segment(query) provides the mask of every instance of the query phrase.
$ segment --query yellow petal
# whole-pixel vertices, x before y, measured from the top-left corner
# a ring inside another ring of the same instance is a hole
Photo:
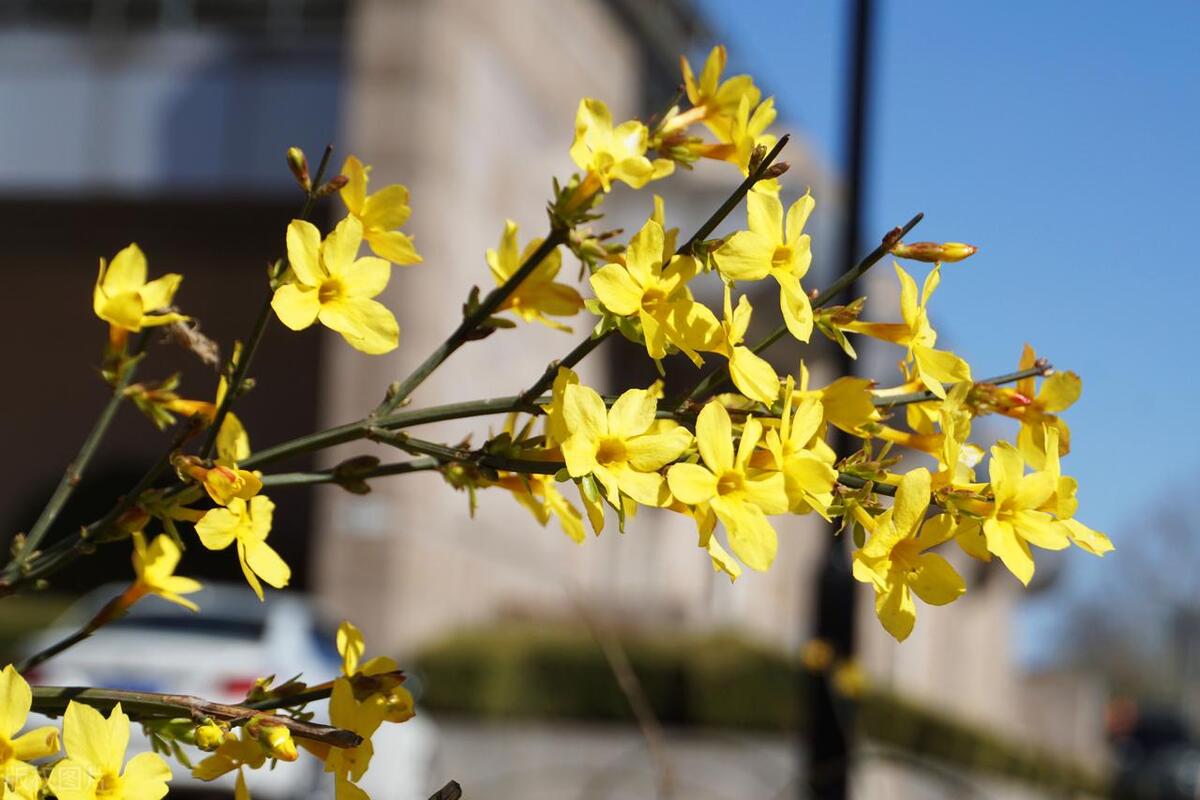
[[[748,479],[745,484],[745,490],[746,500],[756,506],[767,514],[782,514],[788,510],[789,502],[787,496],[784,476],[780,472]]]
[[[784,244],[784,215],[782,203],[778,197],[764,192],[752,190],[746,194],[746,199],[749,230],[770,241],[774,244]]]
[[[729,362],[730,374],[735,386],[746,396],[770,406],[777,399],[779,392],[779,379],[772,366],[766,360],[755,354],[748,348],[739,346],[733,349]]]
[[[240,519],[240,515],[230,508],[216,508],[208,510],[201,519],[195,523],[195,529],[204,547],[211,550],[220,550],[226,548],[233,542]],[[242,501],[236,499],[230,502],[231,508]]]
[[[142,298],[136,293],[125,293],[107,296],[99,303],[97,314],[101,319],[121,329],[135,332],[141,330],[144,318]]]
[[[291,283],[280,285],[273,294],[272,307],[283,324],[291,330],[302,330],[312,325],[317,318],[321,308],[318,289]]]
[[[632,498],[640,504],[655,507],[664,505],[670,499],[665,491],[664,478],[656,472],[642,472],[626,467],[612,470],[620,491]]]
[[[1034,561],[1028,546],[1016,533],[1011,524],[993,519],[984,520],[984,533],[988,551],[999,557],[1012,574],[1027,586],[1034,573]]]
[[[911,470],[902,477],[898,488],[893,507],[893,521],[897,529],[904,538],[915,537],[930,503],[931,477],[928,470],[922,467]]]
[[[343,673],[348,676],[353,675],[357,670],[359,661],[365,652],[365,640],[360,630],[349,621],[343,621],[339,626],[336,633],[336,646],[343,659]]]
[[[718,401],[712,400],[703,408],[698,416],[696,426],[696,440],[701,457],[706,465],[715,472],[732,469],[734,461],[734,453],[732,441],[732,424],[727,411]]]
[[[268,584],[278,589],[287,586],[291,575],[290,568],[277,552],[263,541],[249,543],[246,548],[246,561],[255,574]]]
[[[384,290],[389,280],[391,272],[391,264],[385,259],[373,257],[364,257],[353,262],[348,269],[340,274],[347,296],[354,297],[373,298]]]
[[[365,236],[372,251],[375,255],[401,266],[421,263],[423,259],[417,252],[411,237],[398,231],[369,231]]]
[[[28,684],[10,663],[0,673],[0,736],[11,740],[24,724],[32,703],[32,694]]]
[[[617,265],[607,265],[591,276],[589,281],[600,302],[612,313],[623,316],[627,316],[637,313],[640,308],[643,291],[630,275],[627,270]]]
[[[340,191],[340,195],[348,210],[354,214],[361,214],[365,201],[368,179],[367,170],[359,159],[353,155],[349,155],[342,166],[341,174],[345,176],[348,182]]]
[[[292,270],[300,282],[309,287],[320,287],[326,273],[320,262],[320,232],[313,224],[302,220],[293,220],[288,226],[286,238],[288,259]]]
[[[48,779],[48,784],[54,796],[60,800],[96,800],[96,779],[89,774],[87,765],[71,758],[66,758],[56,763]]]
[[[724,242],[712,255],[721,275],[728,280],[758,280],[766,277],[770,270],[775,247],[774,241],[760,234],[749,231],[739,231]]]
[[[171,273],[162,276],[144,285],[139,292],[141,298],[144,311],[148,312],[158,310],[169,306],[172,302],[175,294],[182,280],[182,275]]]
[[[1081,394],[1082,386],[1080,377],[1072,372],[1056,372],[1045,379],[1037,395],[1037,400],[1041,403],[1044,410],[1048,412],[1058,412],[1066,409],[1075,403]]]
[[[909,574],[908,581],[913,591],[926,603],[933,605],[946,605],[965,593],[966,589],[963,579],[944,557],[933,553],[925,553],[917,559],[916,568]]]
[[[572,434],[578,433],[593,441],[608,435],[608,416],[604,401],[594,389],[577,384],[568,384],[564,391],[564,416],[567,429]]]
[[[596,468],[597,464],[595,459],[596,447],[596,442],[583,431],[568,437],[560,446],[568,472],[572,477],[579,478],[592,473]]]
[[[690,446],[692,439],[691,433],[681,426],[676,427],[664,433],[639,436],[626,442],[628,462],[633,469],[643,472],[654,472],[675,461]]]
[[[875,606],[877,616],[885,630],[898,641],[903,641],[910,635],[915,623],[915,605],[907,585],[897,580],[887,591],[877,594]]]
[[[780,297],[781,311],[790,334],[799,341],[806,342],[810,341],[814,323],[814,318],[810,299],[803,289],[798,278],[792,275],[784,277],[776,273],[776,278],[780,285]]]
[[[658,403],[647,391],[640,389],[631,389],[624,392],[614,403],[608,412],[608,431],[611,436],[622,438],[629,438],[646,432],[654,422]]]
[[[59,731],[55,726],[43,726],[27,732],[11,741],[14,758],[20,761],[29,761],[54,755],[60,750]]]
[[[321,257],[326,270],[330,275],[340,275],[349,270],[356,258],[362,242],[363,226],[357,217],[351,215],[342,219],[328,235],[321,249]]]
[[[171,780],[172,774],[167,762],[158,753],[144,752],[136,755],[129,761],[122,776],[122,788],[125,800],[158,800],[166,795],[168,791],[167,782]]]
[[[739,560],[755,571],[766,571],[772,564],[777,551],[777,535],[761,509],[752,504],[734,501],[722,496],[717,496],[711,499],[712,508],[725,527],[730,548]]]
[[[374,355],[386,353],[396,348],[400,329],[392,312],[376,301],[361,297],[348,297],[340,300],[322,305],[318,317],[322,324],[342,334],[347,343],[359,351]]]
[[[807,193],[792,204],[787,213],[786,233],[787,244],[796,249],[800,244],[801,238],[808,219],[815,207],[815,201],[811,194]]]
[[[667,478],[671,493],[681,502],[690,505],[706,502],[716,495],[717,478],[714,474],[700,465],[681,463],[672,465],[668,471]]]
[[[359,215],[364,228],[370,230],[390,231],[403,226],[410,216],[409,199],[409,191],[405,186],[398,184],[391,184],[367,197],[362,211]]]
[[[104,274],[103,285],[106,294],[113,295],[139,291],[147,281],[147,263],[144,254],[135,243],[131,243],[115,255]]]

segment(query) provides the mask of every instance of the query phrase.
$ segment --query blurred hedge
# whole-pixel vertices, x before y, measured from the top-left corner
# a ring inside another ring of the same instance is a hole
[[[632,715],[599,645],[584,627],[514,622],[458,633],[425,650],[416,660],[423,690],[421,704],[429,709],[495,719],[548,718],[599,721],[631,721]],[[803,700],[814,678],[791,657],[731,634],[719,634],[702,637],[621,635],[622,645],[660,722],[666,725],[745,729],[781,733],[804,728]],[[860,733],[876,743],[957,768],[1019,780],[1043,788],[1104,794],[1107,781],[1044,750],[1018,743],[890,693],[867,689],[854,701],[844,698],[848,711],[854,710]]]

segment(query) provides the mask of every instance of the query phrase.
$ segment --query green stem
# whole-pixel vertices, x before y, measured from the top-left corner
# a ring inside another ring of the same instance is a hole
[[[212,455],[220,429],[224,420],[241,391],[248,374],[249,369],[272,316],[271,304],[273,293],[268,286],[267,296],[260,310],[250,337],[234,368],[228,388],[217,410],[208,434],[200,453],[200,458],[207,459]],[[297,219],[307,220],[313,209],[317,196],[313,193],[321,184],[333,151],[333,145],[328,145],[325,149],[312,183],[313,189],[306,193],[306,198]]]
[[[1017,382],[1025,378],[1032,377],[1044,376],[1054,368],[1047,362],[1043,361],[1033,367],[1003,375],[987,378],[974,382],[974,386],[987,385],[1000,385]],[[888,408],[896,406],[925,402],[940,399],[930,391],[925,390],[891,396],[878,396],[873,399],[875,406]],[[944,386],[947,391],[952,388],[953,384]]]
[[[560,461],[548,461],[512,458],[483,452],[450,447],[409,436],[402,432],[392,432],[381,430],[372,430],[369,434],[369,438],[395,447],[411,454],[430,456],[444,463],[468,463],[493,469],[528,474],[541,474],[552,475],[564,468],[565,464]]]
[[[246,706],[213,703],[194,696],[81,687],[33,686],[32,710],[39,713],[57,715],[63,714],[71,701],[89,705],[107,712],[120,702],[123,711],[136,720],[162,720],[186,717],[198,722],[209,718],[230,723],[243,723],[255,718],[264,724],[284,726],[293,736],[344,748],[355,747],[362,742],[362,737],[352,731],[271,714]]]
[[[843,472],[839,472],[838,477],[838,483],[849,488],[862,488],[871,482],[872,486],[872,491],[876,494],[890,496],[894,497],[898,488],[889,484],[884,484],[869,480],[854,474]]]
[[[297,486],[343,482],[347,477],[338,474],[336,469],[322,471],[282,473],[263,475],[262,482],[264,487],[273,488],[289,486]],[[434,458],[422,458],[397,463],[381,464],[373,468],[354,473],[353,478],[357,480],[435,470],[442,463]]]
[[[374,412],[375,416],[385,416],[407,400],[412,393],[456,350],[471,339],[482,323],[499,310],[502,305],[543,261],[559,246],[567,242],[569,228],[552,228],[549,236],[526,258],[518,270],[502,284],[491,291],[471,314],[465,316],[457,328],[404,380],[389,390],[386,398]]]
[[[141,356],[149,340],[149,332],[143,332],[132,352],[120,370],[111,395],[73,461],[69,464],[54,492],[22,543],[5,572],[5,578],[10,580],[20,573],[54,523],[77,486],[108,431],[125,396],[125,391],[131,381]]]
[[[923,213],[918,213],[903,226],[894,229],[884,236],[879,246],[848,271],[844,273],[814,299],[811,304],[814,311],[828,305],[887,254],[891,248],[913,229],[923,218]],[[730,379],[727,369],[715,369],[707,375],[687,394],[680,407],[687,405],[713,393],[725,385]],[[786,324],[782,324],[749,349],[756,354],[760,354],[786,335],[788,331]]]

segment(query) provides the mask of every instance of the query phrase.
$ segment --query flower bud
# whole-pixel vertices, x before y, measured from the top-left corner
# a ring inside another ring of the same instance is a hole
[[[290,147],[287,151],[287,163],[290,170],[303,190],[307,192],[311,191],[311,181],[307,161],[305,155],[301,149],[297,147]]]
[[[336,175],[317,188],[313,193],[314,198],[322,198],[339,191],[348,184],[349,180],[345,175]]]
[[[258,737],[260,743],[271,757],[280,760],[290,762],[297,760],[298,756],[298,750],[289,730],[281,725],[264,724],[259,726]]]
[[[968,244],[953,242],[942,243],[928,242],[919,242],[914,244],[897,243],[891,249],[891,253],[897,257],[929,263],[942,262],[957,262],[965,259],[977,252],[977,247]]]
[[[194,733],[194,744],[203,751],[210,752],[217,750],[225,741],[226,732],[212,720],[209,719],[196,727]]]

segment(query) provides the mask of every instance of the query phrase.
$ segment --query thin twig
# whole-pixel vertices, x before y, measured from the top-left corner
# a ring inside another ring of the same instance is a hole
[[[5,571],[5,578],[10,580],[20,573],[56,520],[77,486],[108,431],[125,396],[125,391],[132,379],[149,339],[149,332],[143,332],[120,370],[109,399],[97,419],[75,458],[68,466],[54,492],[27,535]]]
[[[200,452],[200,457],[206,459],[210,457],[216,445],[216,440],[223,422],[242,389],[250,367],[273,313],[271,305],[273,294],[268,286],[267,296],[261,307],[253,329],[245,347],[238,358],[226,392],[216,412],[206,440]],[[333,151],[333,145],[329,144],[325,149],[312,182],[312,187],[307,193],[297,219],[308,220],[317,199],[316,190],[320,187]]]
[[[330,726],[312,723],[272,714],[249,707],[211,702],[195,696],[79,687],[35,686],[30,688],[33,696],[32,710],[44,714],[58,715],[64,713],[70,701],[84,703],[106,712],[119,703],[124,711],[137,720],[174,719],[184,715],[199,723],[208,718],[231,723],[239,723],[257,719],[266,724],[284,726],[295,737],[323,743],[340,748],[352,748],[362,743],[362,737],[351,731]]]
[[[518,270],[500,285],[491,291],[471,314],[466,315],[457,328],[405,379],[390,390],[384,400],[374,412],[375,416],[387,415],[401,404],[452,354],[472,337],[482,323],[499,310],[501,306],[537,267],[548,256],[560,245],[566,243],[570,229],[565,227],[554,227],[547,238],[526,258]]]
[[[1025,378],[1043,376],[1049,374],[1053,369],[1052,365],[1043,359],[1033,367],[1002,375],[983,379],[974,382],[974,386],[993,386],[1017,382]],[[920,391],[889,396],[885,395],[873,397],[874,406],[887,408],[903,405],[925,402],[940,399],[929,390]],[[952,389],[953,384],[945,386],[946,390]]]

